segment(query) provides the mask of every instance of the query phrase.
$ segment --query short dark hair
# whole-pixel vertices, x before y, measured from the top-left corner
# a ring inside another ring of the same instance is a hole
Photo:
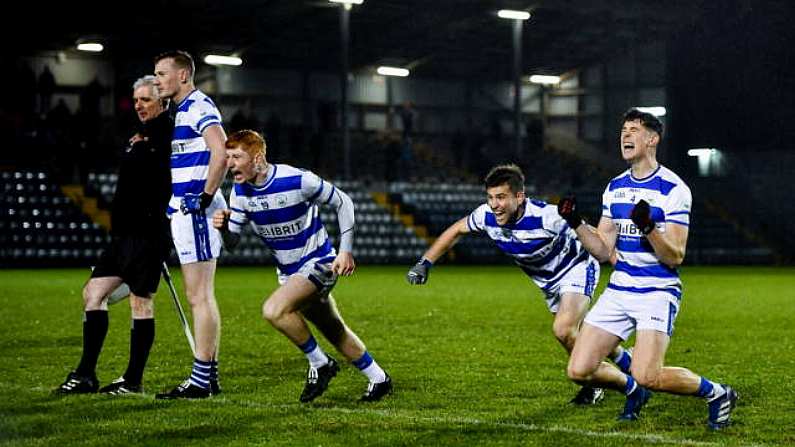
[[[664,133],[664,126],[661,120],[652,114],[638,110],[637,108],[631,108],[623,115],[623,119],[622,123],[634,121],[640,121],[641,125],[645,127],[646,129],[654,131],[658,134],[661,141]]]
[[[521,169],[516,164],[510,163],[496,166],[489,171],[485,178],[484,182],[487,189],[505,184],[507,184],[512,192],[516,193],[524,191],[524,183],[525,179]]]
[[[188,52],[180,50],[174,50],[162,53],[155,57],[154,62],[155,64],[164,59],[171,58],[176,66],[182,69],[187,69],[189,73],[189,77],[192,79],[195,72],[195,64],[193,59]]]

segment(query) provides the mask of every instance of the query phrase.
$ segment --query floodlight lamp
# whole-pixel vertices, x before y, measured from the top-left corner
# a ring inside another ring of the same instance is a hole
[[[689,156],[698,157],[709,157],[718,151],[714,148],[695,148],[693,149],[689,149],[687,153]]]
[[[234,66],[238,66],[242,65],[242,58],[235,56],[227,56],[210,54],[204,57],[204,62],[210,65],[219,65]]]
[[[103,52],[104,47],[101,43],[95,42],[82,42],[77,45],[77,50],[87,52]]]
[[[546,85],[555,85],[559,84],[561,79],[560,76],[548,75],[533,75],[529,77],[531,83]]]
[[[379,75],[386,76],[391,76],[406,77],[411,73],[408,69],[396,67],[384,66],[379,66],[376,71]]]
[[[510,10],[504,9],[498,11],[498,17],[506,19],[527,20],[530,18],[530,13],[526,11]]]

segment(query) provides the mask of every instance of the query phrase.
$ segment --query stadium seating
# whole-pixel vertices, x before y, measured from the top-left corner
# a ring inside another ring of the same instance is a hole
[[[47,173],[39,171],[2,172],[0,179],[0,188],[4,192],[0,204],[0,265],[8,266],[88,265],[95,260],[109,236],[99,225],[92,222],[75,207],[61,192],[59,187],[51,182]]]
[[[411,213],[417,222],[427,227],[431,235],[436,236],[440,235],[449,225],[466,216],[486,200],[482,186],[473,184],[424,183],[396,182],[389,185],[390,201],[400,204],[402,208]],[[452,257],[457,261],[477,263],[488,262],[506,262],[507,258],[503,256],[490,240],[484,237],[463,238],[455,247]],[[534,189],[531,185],[527,189]]]
[[[86,188],[86,196],[97,197],[99,206],[105,208],[109,208],[114,196],[118,177],[116,173],[89,172],[87,177]]]

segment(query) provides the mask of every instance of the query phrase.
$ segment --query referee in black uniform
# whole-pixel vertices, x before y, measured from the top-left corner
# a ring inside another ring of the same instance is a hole
[[[94,393],[99,392],[113,394],[141,393],[143,372],[154,338],[154,319],[152,298],[158,287],[162,264],[168,256],[172,245],[166,211],[171,194],[170,149],[174,123],[167,110],[166,103],[158,97],[153,76],[146,76],[133,83],[133,98],[136,112],[140,121],[140,128],[122,154],[117,187],[112,205],[111,224],[112,241],[105,249],[83,290],[84,309],[83,330],[83,350],[79,365],[68,376],[56,391],[62,394]],[[97,362],[108,328],[107,296],[124,283],[129,286],[132,321],[129,365],[122,376],[101,389],[95,371]]]

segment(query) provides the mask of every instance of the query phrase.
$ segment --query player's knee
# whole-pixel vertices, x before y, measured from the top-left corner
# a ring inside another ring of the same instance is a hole
[[[595,372],[595,368],[592,368],[580,362],[570,361],[567,368],[567,375],[569,379],[577,383],[583,383],[587,382],[592,379],[593,373]]]
[[[274,300],[269,299],[263,304],[262,311],[263,318],[273,324],[279,321],[285,313],[284,307],[279,304]]]
[[[204,306],[208,305],[213,297],[212,293],[202,288],[198,288],[194,289],[190,289],[186,291],[187,300],[192,308]]]
[[[553,331],[554,335],[559,342],[565,346],[572,348],[576,339],[577,331],[577,326],[564,321],[556,321],[553,325]]]
[[[82,293],[84,308],[86,310],[97,310],[101,307],[104,296],[97,287],[93,287],[89,284],[84,287]]]
[[[131,295],[130,300],[131,312],[134,319],[145,319],[154,317],[154,305],[152,299],[138,297]]]

